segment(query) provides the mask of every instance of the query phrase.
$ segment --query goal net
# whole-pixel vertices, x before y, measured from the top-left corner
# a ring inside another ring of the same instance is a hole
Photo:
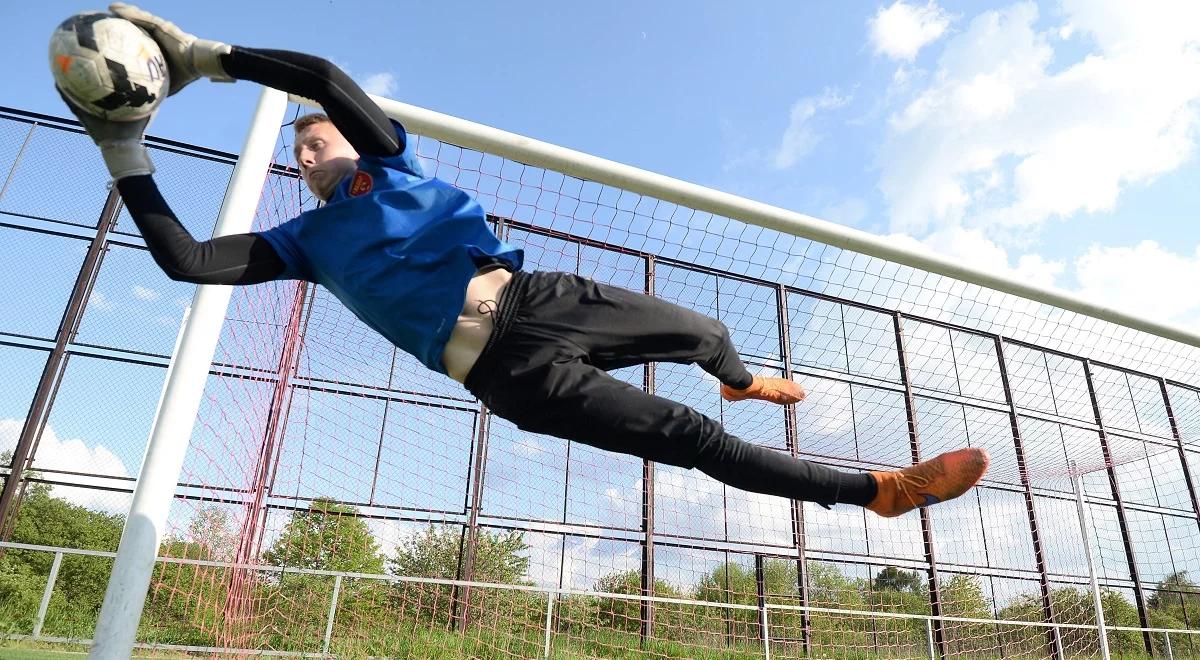
[[[780,452],[852,470],[895,469],[959,446],[987,447],[993,465],[984,483],[961,499],[890,520],[845,504],[831,509],[743,492],[691,472],[524,431],[490,414],[457,383],[431,372],[362,325],[326,289],[292,281],[235,289],[172,507],[137,639],[146,644],[246,651],[413,657],[927,657],[1091,656],[1100,654],[1102,631],[1113,654],[1190,652],[1189,629],[1200,629],[1200,540],[1192,472],[1199,456],[1198,349],[1141,330],[955,278],[758,224],[757,216],[715,213],[579,174],[579,170],[460,146],[425,115],[410,128],[425,172],[469,192],[483,205],[498,235],[525,249],[527,270],[562,270],[656,296],[721,320],[753,372],[794,377],[810,394],[796,407],[723,403],[715,382],[695,367],[665,364],[623,369],[614,376],[707,414],[737,436]],[[291,171],[269,175],[254,226],[266,229],[315,205]],[[279,159],[290,153],[291,128],[279,129]]]

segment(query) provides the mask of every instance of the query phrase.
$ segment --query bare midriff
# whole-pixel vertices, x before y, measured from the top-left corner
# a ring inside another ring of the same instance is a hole
[[[490,266],[477,272],[468,284],[466,299],[443,353],[443,364],[450,377],[463,384],[483,351],[493,328],[495,316],[504,287],[512,280],[512,272],[500,266]]]

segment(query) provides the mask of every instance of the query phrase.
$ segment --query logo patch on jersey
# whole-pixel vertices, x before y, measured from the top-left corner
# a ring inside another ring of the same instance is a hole
[[[355,174],[349,189],[349,196],[359,196],[367,193],[371,191],[373,187],[373,179],[366,171],[358,170]]]

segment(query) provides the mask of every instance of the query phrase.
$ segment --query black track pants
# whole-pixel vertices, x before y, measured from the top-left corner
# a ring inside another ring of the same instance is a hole
[[[723,323],[659,299],[565,273],[517,272],[503,294],[494,318],[495,328],[483,353],[467,378],[466,387],[495,413],[527,431],[559,437],[671,465],[697,469],[722,482],[744,490],[821,503],[867,504],[875,495],[875,481],[866,473],[845,473],[752,444],[726,433],[722,425],[685,405],[653,395],[609,375],[605,371],[648,362],[695,363],[722,382],[737,388],[747,387],[753,379],[738,356]]]

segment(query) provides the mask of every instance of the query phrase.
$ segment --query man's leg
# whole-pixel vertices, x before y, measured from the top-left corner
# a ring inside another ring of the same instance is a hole
[[[843,472],[743,441],[725,432],[721,425],[687,406],[648,393],[615,378],[600,369],[578,360],[551,364],[544,369],[495,389],[484,403],[525,430],[581,442],[610,451],[630,454],[665,464],[698,469],[716,479],[743,490],[826,504],[847,503],[865,506],[876,497],[876,480],[868,473]]]
[[[557,317],[567,319],[572,341],[580,347],[591,364],[606,371],[648,362],[695,363],[722,383],[721,393],[728,401],[749,398],[763,399],[781,404],[796,403],[803,398],[803,390],[787,379],[755,377],[747,370],[731,340],[727,327],[723,323],[692,310],[654,297],[572,275],[564,275],[559,290]]]
[[[657,298],[571,274],[540,274],[555,277],[553,297],[535,300],[539,315],[555,318],[561,336],[580,348],[591,364],[606,371],[649,362],[695,363],[723,383],[738,387],[747,387],[752,380],[730,339],[726,328],[720,322],[688,309]]]
[[[846,473],[748,443],[726,433],[720,424],[683,405],[650,394],[612,377],[591,363],[596,360],[584,349],[592,343],[587,336],[597,324],[583,308],[590,307],[601,317],[611,317],[621,295],[594,288],[600,295],[580,295],[580,285],[596,286],[583,278],[555,273],[516,274],[500,300],[495,332],[467,379],[466,386],[496,414],[529,431],[583,442],[606,450],[630,454],[671,465],[699,469],[721,481],[744,490],[827,504],[842,502],[864,505],[883,516],[899,515],[916,507],[957,497],[979,480],[987,466],[986,453],[972,449],[955,451],[897,472]]]

